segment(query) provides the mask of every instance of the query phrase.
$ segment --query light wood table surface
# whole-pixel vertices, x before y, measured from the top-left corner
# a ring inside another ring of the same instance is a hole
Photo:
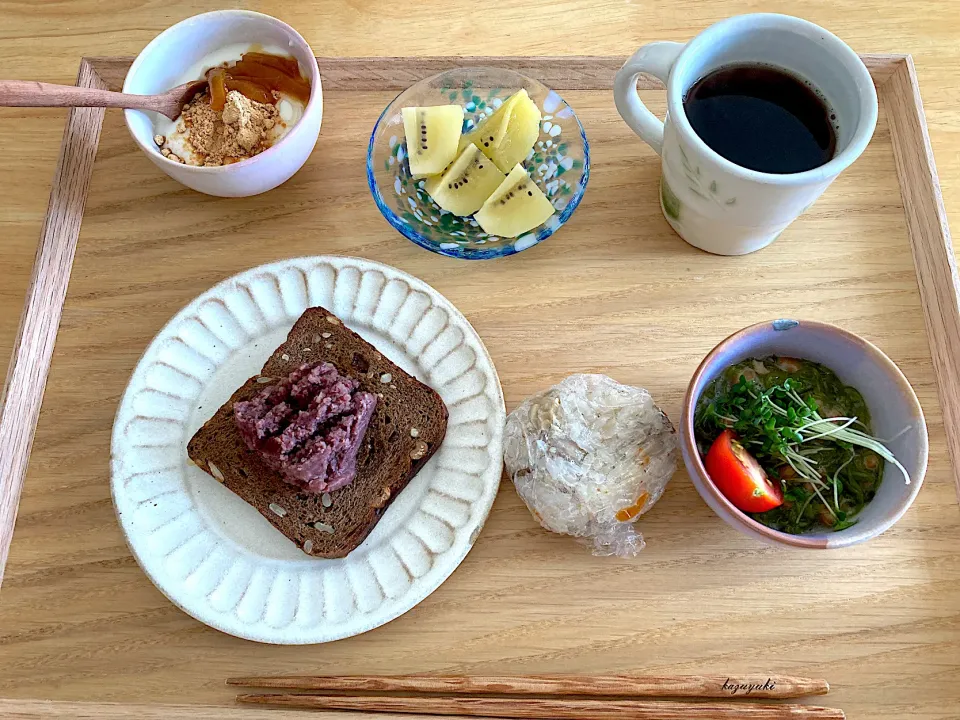
[[[889,146],[869,152],[791,233],[823,240],[799,255],[790,235],[752,259],[718,260],[688,249],[647,211],[655,197],[656,157],[614,116],[612,99],[572,92],[568,98],[596,132],[594,173],[579,223],[510,262],[469,265],[427,255],[402,239],[376,216],[358,169],[337,208],[317,208],[307,183],[325,189],[324,162],[343,170],[383,93],[359,98],[355,107],[327,107],[324,151],[289,188],[249,201],[233,223],[230,206],[180,189],[135,152],[117,113],[108,115],[77,260],[0,606],[0,698],[0,716],[120,717],[109,707],[45,704],[33,701],[230,704],[225,676],[276,672],[647,673],[766,672],[827,677],[835,691],[823,703],[843,707],[851,718],[960,718],[960,512],[949,474],[940,416]],[[537,527],[506,482],[479,542],[458,572],[418,608],[382,629],[325,647],[259,647],[209,630],[172,606],[137,569],[112,518],[106,457],[112,414],[135,361],[150,338],[183,303],[228,274],[278,257],[311,253],[359,254],[417,273],[453,300],[476,326],[499,367],[509,410],[527,395],[573,372],[593,369],[648,387],[672,415],[698,358],[727,333],[753,321],[790,314],[838,322],[882,345],[914,384],[931,423],[931,470],[917,504],[892,533],[862,547],[832,553],[786,552],[760,546],[724,525],[701,502],[682,472],[643,526],[650,544],[637,561],[600,560]],[[726,15],[763,10],[801,15],[836,32],[858,51],[913,53],[949,219],[960,229],[960,7],[947,2],[773,1],[508,0],[484,5],[467,0],[399,4],[359,0],[244,3],[293,24],[321,55],[625,55],[652,39],[684,40]],[[0,2],[0,75],[71,84],[83,55],[134,55],[162,29],[216,2]],[[62,110],[0,110],[0,170],[5,196],[0,208],[0,363],[12,347],[66,115]],[[181,253],[198,259],[179,281],[153,285],[155,264],[178,262]],[[582,251],[590,236],[589,218],[608,223],[608,244]],[[55,550],[32,542],[52,523],[64,532]],[[197,717],[248,717],[251,713],[210,711]],[[577,323],[594,324],[590,344],[584,344]],[[72,413],[71,422],[59,422],[51,411]],[[140,717],[179,716],[143,709]],[[635,237],[642,222],[652,235]],[[807,267],[793,275],[799,256]],[[762,280],[743,288],[742,277]]]

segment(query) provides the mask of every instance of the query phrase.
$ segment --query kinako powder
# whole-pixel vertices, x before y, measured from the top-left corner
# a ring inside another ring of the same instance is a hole
[[[273,141],[273,129],[280,120],[279,113],[274,105],[257,102],[234,90],[227,93],[224,109],[220,113],[211,107],[209,94],[206,90],[184,106],[180,119],[188,144],[196,156],[191,159],[181,158],[167,146],[166,139],[157,135],[157,143],[165,157],[182,163],[209,166],[226,165],[255,156],[270,147]]]

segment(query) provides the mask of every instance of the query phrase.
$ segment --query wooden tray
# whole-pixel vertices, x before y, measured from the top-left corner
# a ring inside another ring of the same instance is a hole
[[[960,522],[954,489],[960,466],[960,323],[955,266],[912,62],[908,56],[865,57],[880,90],[881,114],[875,138],[861,159],[771,247],[747,257],[721,258],[695,251],[670,232],[657,207],[658,158],[630,132],[614,111],[610,84],[623,58],[320,59],[326,106],[322,136],[310,163],[284,187],[254,199],[224,200],[191,193],[157,171],[129,139],[120,114],[81,108],[70,113],[0,419],[0,568],[5,562],[18,504],[20,517],[6,567],[0,616],[0,710],[24,717],[172,717],[187,711],[145,705],[188,703],[221,706],[233,702],[223,677],[270,672],[424,672],[495,673],[640,671],[670,673],[777,672],[827,677],[835,689],[827,704],[843,706],[851,718],[946,718],[960,705]],[[633,562],[594,558],[569,540],[542,532],[506,482],[480,541],[451,580],[413,611],[377,631],[329,646],[272,647],[241,641],[204,627],[175,608],[152,586],[128,553],[114,515],[108,488],[109,437],[116,404],[140,354],[160,327],[184,304],[216,282],[240,270],[279,258],[320,253],[353,254],[389,263],[423,278],[451,299],[475,325],[498,365],[509,406],[574,371],[599,371],[648,388],[674,418],[688,380],[701,357],[726,334],[759,320],[795,316],[837,323],[876,342],[903,368],[924,406],[932,439],[929,473],[915,506],[893,530],[866,545],[827,553],[779,550],[760,545],[729,528],[702,503],[682,471],[642,526],[649,546]],[[467,263],[429,254],[400,237],[379,215],[365,185],[364,160],[369,132],[381,109],[402,87],[458,63],[505,65],[542,79],[576,107],[591,142],[595,166],[585,200],[567,227],[548,241],[506,261]],[[107,58],[82,61],[78,84],[117,89],[130,60]],[[242,717],[240,710],[209,707],[195,717]],[[645,98],[662,111],[663,93],[644,84]]]

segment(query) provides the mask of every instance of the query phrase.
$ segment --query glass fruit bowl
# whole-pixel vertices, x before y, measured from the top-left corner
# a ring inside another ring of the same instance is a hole
[[[454,68],[421,81],[401,93],[384,109],[373,130],[367,154],[367,179],[374,200],[387,221],[403,235],[422,247],[440,254],[463,259],[489,259],[515,254],[548,238],[568,220],[581,201],[589,176],[589,147],[583,128],[572,108],[556,93],[537,81],[513,71],[488,67]],[[499,237],[486,233],[472,216],[460,217],[441,209],[425,190],[426,180],[414,178],[410,172],[401,110],[405,107],[421,107],[454,104],[464,107],[463,131],[464,135],[497,110],[501,104],[520,89],[524,89],[541,113],[539,136],[522,164],[528,174],[554,207],[555,213],[539,226],[514,238]]]

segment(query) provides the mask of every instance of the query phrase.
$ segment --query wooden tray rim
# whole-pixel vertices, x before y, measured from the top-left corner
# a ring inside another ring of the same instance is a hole
[[[69,111],[31,278],[0,404],[0,585],[15,527],[17,511],[63,308],[104,117],[103,108],[74,108]],[[888,117],[897,173],[937,385],[953,477],[960,498],[960,351],[960,283],[913,60],[909,54],[872,54],[861,56],[870,71]],[[326,90],[380,91],[405,89],[408,85],[452,66],[500,66],[534,76],[556,90],[611,90],[613,77],[626,58],[602,56],[458,57],[416,57],[316,58]],[[76,86],[118,90],[133,59],[128,57],[84,57],[80,63]],[[649,90],[663,86],[656,79],[642,78],[638,87]],[[30,714],[38,708],[26,702],[20,710]]]

